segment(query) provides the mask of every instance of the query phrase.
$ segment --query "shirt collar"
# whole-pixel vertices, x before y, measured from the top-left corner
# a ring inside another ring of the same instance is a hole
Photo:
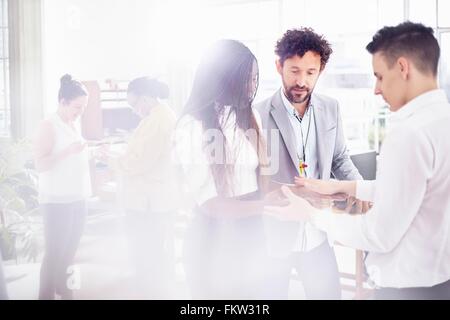
[[[436,89],[424,93],[416,97],[410,101],[402,107],[397,111],[393,113],[392,117],[396,120],[405,120],[415,113],[419,112],[430,105],[442,103],[448,103],[447,97],[445,91],[441,89]]]
[[[298,117],[299,115],[297,111],[292,104],[285,95],[284,93],[284,89],[282,87],[280,90],[280,94],[285,108],[289,115],[293,116],[294,114],[295,113]],[[304,115],[304,117],[308,115],[308,110],[311,108],[308,108],[312,105],[311,102],[311,98],[307,109]]]

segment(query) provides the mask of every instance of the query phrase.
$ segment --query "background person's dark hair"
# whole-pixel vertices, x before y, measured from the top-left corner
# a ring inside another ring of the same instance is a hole
[[[81,96],[87,96],[88,92],[86,88],[82,83],[78,81],[73,79],[71,75],[66,74],[60,78],[60,87],[58,95],[58,101],[64,100],[67,103]]]
[[[328,61],[330,56],[333,52],[327,40],[321,35],[316,34],[311,28],[301,28],[299,29],[294,29],[286,31],[282,38],[278,40],[275,49],[275,53],[279,58],[282,66],[286,59],[288,59],[296,55],[303,57],[306,52],[311,51],[315,52],[321,56],[321,70],[323,70]]]
[[[369,53],[373,54],[380,52],[385,57],[389,67],[392,67],[400,56],[404,56],[411,59],[418,70],[426,74],[431,73],[435,76],[437,75],[440,53],[440,49],[437,41],[433,34],[433,29],[422,24],[418,23],[414,23],[407,21],[395,26],[388,26],[381,29],[374,35],[372,40],[366,47]]]
[[[202,122],[203,130],[215,129],[223,135],[223,163],[212,163],[211,168],[217,189],[222,195],[228,195],[232,192],[230,180],[234,164],[227,163],[226,148],[227,143],[220,124],[220,118],[226,106],[230,106],[236,117],[236,127],[245,132],[250,129],[255,129],[257,133],[258,146],[254,146],[257,150],[261,150],[259,129],[251,107],[257,89],[252,88],[252,74],[253,64],[257,62],[256,58],[250,50],[243,44],[234,40],[220,40],[215,43],[206,51],[199,64],[196,71],[191,92],[182,115],[190,115]]]
[[[147,96],[155,98],[166,99],[169,97],[169,89],[168,85],[158,80],[147,77],[140,77],[131,81],[128,86],[128,92],[136,95],[137,96]]]

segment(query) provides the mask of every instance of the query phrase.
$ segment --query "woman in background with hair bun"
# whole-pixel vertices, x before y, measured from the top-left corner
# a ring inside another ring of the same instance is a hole
[[[44,221],[45,252],[41,268],[39,299],[54,299],[56,293],[64,299],[73,299],[73,289],[68,287],[67,278],[70,273],[74,272],[72,265],[83,230],[87,213],[86,200],[91,194],[91,184],[89,171],[88,154],[86,143],[82,137],[76,122],[83,113],[86,107],[88,99],[88,93],[83,84],[66,74],[62,77],[58,97],[59,106],[56,112],[41,122],[36,139],[34,159],[36,168],[39,173],[39,201]]]

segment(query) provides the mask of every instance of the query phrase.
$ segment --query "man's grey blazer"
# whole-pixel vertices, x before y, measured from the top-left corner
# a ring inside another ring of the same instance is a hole
[[[337,100],[323,95],[312,93],[311,100],[316,128],[317,156],[320,175],[320,179],[357,180],[362,178],[349,156],[345,141],[339,107]],[[280,89],[271,97],[259,103],[255,106],[261,117],[263,129],[266,138],[270,161],[278,161],[278,169],[271,173],[271,180],[284,183],[294,183],[294,177],[298,175],[298,162],[296,140],[281,95]],[[286,245],[294,247],[294,243],[302,224],[289,222],[277,223],[271,223],[272,235],[269,240],[273,246],[273,241],[279,242],[278,248],[283,243],[281,251],[287,250]],[[273,150],[276,145],[272,139],[278,139],[278,150]],[[280,239],[273,239],[274,235],[281,237]],[[275,225],[279,226],[274,229]]]

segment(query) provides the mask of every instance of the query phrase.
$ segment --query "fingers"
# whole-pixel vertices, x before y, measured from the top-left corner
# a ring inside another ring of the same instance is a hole
[[[360,200],[353,197],[349,197],[347,203],[347,205],[345,209],[345,212],[355,214],[360,214],[365,213],[369,210],[371,206],[369,202],[363,201]]]
[[[343,193],[336,193],[331,195],[331,199],[337,201],[347,201],[349,197],[348,196],[347,194]]]
[[[286,213],[286,206],[265,206],[264,209],[264,214],[280,218]]]
[[[323,194],[329,194],[329,192],[325,189],[323,188],[326,186],[323,181],[314,179],[308,178],[295,177],[295,182],[296,186],[303,187],[304,187],[311,191]]]
[[[363,201],[362,204],[362,213],[366,213],[371,207],[371,203],[366,201]]]
[[[363,213],[363,201],[359,200],[357,200],[356,203],[356,213],[360,214]]]
[[[301,177],[295,177],[294,179],[296,187],[297,186],[305,186],[306,182],[306,179]]]
[[[275,190],[269,191],[265,193],[264,198],[279,198],[281,197],[279,189],[277,189]]]
[[[264,214],[271,216],[279,220],[284,220],[282,221],[290,220],[286,217],[291,209],[289,205],[291,203],[289,198],[283,198],[285,199],[274,199],[270,201],[269,200],[269,205],[265,205],[264,208]],[[283,193],[284,194],[288,197],[287,194],[292,194],[292,192],[285,186],[284,185],[281,189]]]
[[[350,213],[351,213],[353,207],[356,201],[356,199],[352,197],[349,197],[347,200],[347,204],[345,209],[344,210],[345,212]]]
[[[282,186],[281,189],[282,193],[290,200],[296,200],[294,199],[299,198],[289,189],[290,188],[286,186]]]
[[[289,205],[290,203],[288,199],[283,199],[277,198],[279,199],[265,199],[264,202],[264,206],[267,207],[284,207]]]

